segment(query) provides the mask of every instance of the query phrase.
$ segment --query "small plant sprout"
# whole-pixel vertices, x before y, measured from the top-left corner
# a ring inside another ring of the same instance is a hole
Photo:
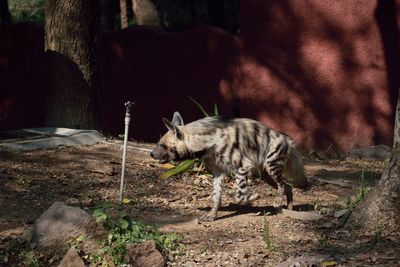
[[[263,232],[264,248],[267,252],[268,251],[271,249],[271,243],[270,234],[269,223],[267,218],[267,214],[264,213],[263,220]]]
[[[345,206],[348,211],[342,216],[337,227],[342,227],[347,221],[355,207],[363,200],[370,190],[371,188],[366,186],[365,177],[365,172],[363,167],[362,170],[360,178],[360,183],[359,190],[354,199],[350,198],[351,197],[346,197],[344,201]]]

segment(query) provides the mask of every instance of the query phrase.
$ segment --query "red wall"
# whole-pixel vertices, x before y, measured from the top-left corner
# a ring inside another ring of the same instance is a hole
[[[104,88],[101,106],[105,131],[114,134],[123,133],[124,101],[134,99],[132,135],[136,140],[155,141],[165,130],[160,118],[172,116],[173,111],[179,110],[187,122],[203,116],[187,96],[191,96],[211,111],[215,101],[224,114],[255,118],[274,128],[287,132],[304,146],[322,149],[331,146],[346,150],[358,145],[391,144],[394,106],[398,95],[399,78],[396,74],[398,51],[390,45],[391,40],[397,41],[398,33],[380,31],[376,18],[377,2],[366,0],[360,1],[352,0],[333,1],[325,0],[299,1],[248,0],[241,3],[241,31],[238,37],[211,27],[200,27],[181,33],[169,34],[139,27],[103,34],[103,73]],[[43,30],[35,24],[13,25],[0,34],[0,129],[37,126],[43,126],[45,92],[45,70],[41,58],[43,54]]]

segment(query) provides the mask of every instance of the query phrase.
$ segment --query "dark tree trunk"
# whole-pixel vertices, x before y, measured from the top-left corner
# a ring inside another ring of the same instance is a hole
[[[47,0],[45,3],[45,43],[46,59],[48,74],[48,83],[49,89],[47,103],[47,109],[46,124],[50,126],[80,128],[94,128],[96,125],[96,97],[100,89],[99,72],[98,40],[99,28],[99,1],[73,0],[58,1],[56,0]]]
[[[128,0],[120,0],[120,13],[121,29],[123,29],[128,28],[129,24],[128,9]]]
[[[391,158],[387,169],[382,176],[380,181],[359,205],[354,210],[350,216],[347,224],[350,226],[360,227],[367,231],[371,231],[372,232],[381,229],[390,232],[396,232],[400,231],[400,147],[397,142],[399,136],[395,137],[396,146],[394,145]],[[399,108],[399,101],[397,105],[395,133],[398,133],[400,129]]]
[[[192,27],[198,26],[197,25],[197,18],[196,9],[195,5],[194,0],[190,0],[190,10],[192,21]]]
[[[12,20],[11,19],[11,15],[9,10],[8,1],[9,0],[0,0],[0,9],[1,25],[3,26],[9,24],[11,24]]]
[[[115,10],[114,1],[112,0],[101,0],[101,27],[106,30],[113,30],[114,28]]]
[[[211,25],[225,29],[225,17],[224,4],[224,0],[207,0],[207,4],[208,22]]]
[[[377,22],[381,32],[386,62],[388,77],[388,83],[389,87],[392,92],[392,98],[397,98],[395,114],[395,120],[393,144],[392,154],[389,165],[376,186],[354,210],[348,220],[348,225],[360,227],[368,231],[374,231],[378,229],[384,230],[388,232],[396,232],[400,231],[400,109],[399,86],[400,88],[399,75],[400,68],[399,61],[399,45],[398,32],[396,21],[396,2],[393,0],[379,0],[376,13]]]
[[[158,27],[161,25],[159,15],[154,4],[151,0],[132,0],[133,13],[134,15],[136,24],[139,25],[155,26]]]

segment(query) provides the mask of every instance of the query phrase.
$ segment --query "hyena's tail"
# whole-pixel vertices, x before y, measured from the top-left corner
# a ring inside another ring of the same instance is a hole
[[[285,164],[284,171],[285,175],[294,186],[298,188],[303,188],[307,187],[308,183],[307,179],[304,173],[304,169],[303,164],[302,157],[299,151],[298,151],[293,143],[290,143],[289,148],[289,150]]]

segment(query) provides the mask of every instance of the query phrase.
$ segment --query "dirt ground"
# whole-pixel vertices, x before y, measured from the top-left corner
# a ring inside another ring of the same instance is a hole
[[[126,206],[130,215],[145,222],[159,224],[161,230],[179,233],[183,236],[183,248],[179,251],[173,251],[166,256],[168,266],[275,266],[283,261],[301,256],[315,256],[324,260],[324,266],[400,266],[399,234],[385,235],[380,232],[368,233],[337,227],[339,220],[336,212],[344,209],[346,197],[355,197],[359,190],[363,168],[367,186],[372,186],[378,179],[385,166],[385,162],[374,162],[322,160],[306,160],[306,173],[312,185],[309,190],[294,189],[295,209],[299,211],[313,211],[323,215],[322,219],[314,221],[294,219],[278,212],[273,206],[276,191],[260,180],[255,179],[251,187],[252,191],[258,192],[262,196],[250,207],[240,207],[233,204],[234,186],[233,180],[226,182],[222,208],[216,221],[204,224],[199,223],[194,219],[210,210],[211,179],[208,175],[192,173],[166,179],[158,177],[166,170],[150,158],[147,151],[153,145],[133,143],[129,144],[143,149],[129,148],[128,153],[125,197],[133,200]],[[70,205],[84,207],[92,207],[98,203],[118,201],[121,158],[121,144],[113,143],[76,147],[62,147],[55,149],[20,152],[0,152],[0,249],[5,249],[10,239],[21,235],[50,206],[56,201],[63,201]],[[265,233],[265,219],[268,223],[271,247],[266,250]]]

